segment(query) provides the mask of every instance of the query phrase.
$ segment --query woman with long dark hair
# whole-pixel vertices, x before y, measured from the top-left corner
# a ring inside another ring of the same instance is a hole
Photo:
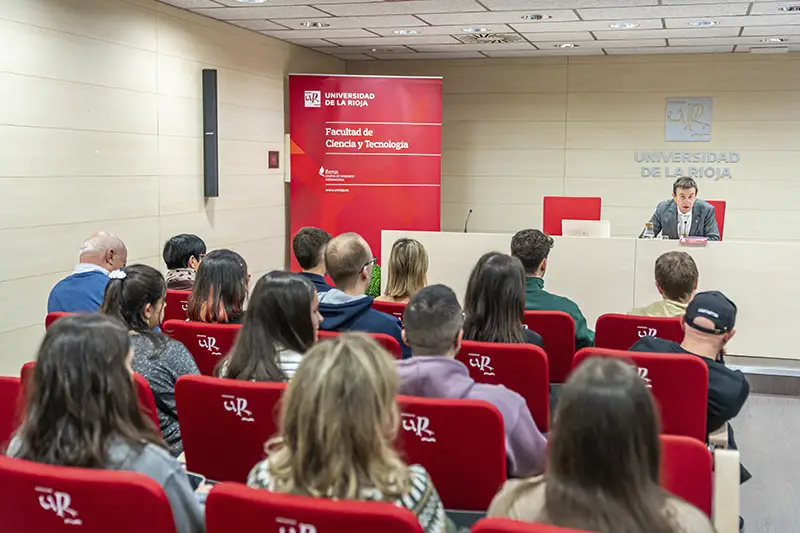
[[[205,256],[198,269],[192,292],[189,298],[187,312],[189,320],[201,322],[227,324],[241,324],[243,319],[245,303],[247,299],[249,278],[247,263],[238,253],[226,249],[211,251]]]
[[[264,276],[256,283],[243,324],[235,344],[231,351],[219,364],[215,372],[217,376],[242,380],[265,381],[286,381],[292,378],[305,352],[316,343],[319,324],[322,320],[319,310],[317,291],[312,282],[302,276],[281,271],[273,271]]]
[[[178,533],[195,533],[204,531],[203,515],[180,463],[171,457],[152,422],[140,412],[134,383],[132,377],[130,339],[127,328],[117,320],[101,314],[65,316],[49,328],[40,347],[36,364],[28,389],[24,422],[9,446],[8,455],[21,459],[51,465],[139,472],[152,478],[162,486],[171,505]]]
[[[190,374],[200,374],[195,362],[184,345],[160,332],[158,328],[163,320],[166,294],[166,283],[160,272],[148,265],[132,265],[122,270],[113,272],[107,286],[101,312],[111,315],[121,320],[130,330],[130,341],[134,352],[133,369],[147,379],[154,396],[163,437],[174,455],[179,455],[183,449],[181,441],[174,395],[175,383],[180,376]]]
[[[705,514],[686,502],[667,493],[659,484],[660,470],[659,424],[652,398],[644,382],[633,367],[619,360],[608,358],[596,358],[588,360],[575,370],[561,391],[555,419],[550,435],[548,463],[545,476],[507,482],[491,504],[487,515],[550,524],[566,528],[606,533],[714,533],[713,527]]]
[[[525,271],[519,259],[497,252],[490,252],[481,257],[471,273],[468,283],[465,300],[464,340],[501,343],[527,343],[542,346],[542,339],[540,335],[524,327],[522,323],[525,303]]]

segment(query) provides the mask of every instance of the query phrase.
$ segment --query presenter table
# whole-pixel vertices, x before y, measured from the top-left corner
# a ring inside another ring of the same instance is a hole
[[[591,328],[600,315],[607,313],[626,313],[632,308],[646,305],[660,298],[654,279],[654,265],[658,255],[671,250],[687,251],[695,259],[700,273],[699,290],[720,290],[735,302],[738,308],[736,334],[728,346],[729,353],[744,356],[800,360],[800,354],[793,351],[795,322],[800,316],[800,285],[794,265],[800,256],[800,244],[760,242],[709,242],[706,247],[683,246],[673,240],[643,240],[629,238],[554,237],[555,245],[549,256],[545,287],[548,291],[571,298],[580,306]],[[428,283],[451,286],[462,302],[471,270],[480,256],[489,251],[509,252],[512,234],[445,233],[439,232],[382,231],[382,256],[388,260],[392,245],[398,238],[407,237],[420,241],[428,251],[429,259]]]

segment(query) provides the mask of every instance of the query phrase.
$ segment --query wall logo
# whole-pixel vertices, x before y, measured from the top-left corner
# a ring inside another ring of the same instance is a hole
[[[711,138],[713,99],[707,98],[666,98],[666,117],[665,142],[709,142]]]
[[[321,108],[321,91],[305,91],[304,96],[304,106],[307,108]]]

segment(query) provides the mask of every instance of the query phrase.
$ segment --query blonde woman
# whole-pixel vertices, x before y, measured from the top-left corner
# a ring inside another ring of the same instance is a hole
[[[347,333],[313,347],[305,354],[282,400],[280,433],[266,444],[267,458],[255,466],[248,477],[248,486],[284,493],[343,500],[385,501],[410,510],[416,515],[425,533],[441,533],[455,530],[446,516],[440,499],[425,469],[418,465],[406,466],[393,446],[399,427],[399,413],[396,401],[398,383],[393,360],[378,344],[363,334]]]
[[[428,255],[423,245],[414,239],[403,238],[396,241],[393,245],[389,260],[387,285],[383,295],[375,300],[398,303],[406,303],[420,290],[427,285]]]

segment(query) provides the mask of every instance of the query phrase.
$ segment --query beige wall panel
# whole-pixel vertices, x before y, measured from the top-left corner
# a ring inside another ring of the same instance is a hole
[[[167,175],[203,175],[203,162],[202,141],[201,137],[170,137],[162,135],[158,137],[158,174],[162,176]]]
[[[559,195],[563,194],[563,180],[559,178],[528,178],[493,176],[488,177],[442,176],[442,202],[486,204],[508,204],[541,205],[543,196]]]
[[[56,129],[0,126],[0,159],[3,163],[0,173],[6,176],[40,176],[44,177],[67,176],[108,176],[131,175],[148,176],[157,174],[157,136]],[[42,152],[46,146],[46,158]]]
[[[451,149],[472,148],[481,150],[488,149],[520,149],[559,150],[563,148],[565,135],[565,122],[559,122],[460,122],[443,125],[443,150]]]
[[[603,207],[616,206],[620,207],[635,206],[654,208],[658,202],[670,198],[672,193],[672,179],[646,178],[628,179],[594,178],[568,178],[564,180],[566,196],[577,196],[602,197]],[[712,187],[705,182],[701,182],[701,198],[710,198],[707,194]]]
[[[443,100],[443,119],[445,123],[462,122],[489,122],[493,121],[504,122],[563,121],[566,113],[566,99],[564,93],[542,93],[533,98],[524,94],[450,94]]]
[[[161,177],[159,181],[159,210],[161,215],[196,213],[204,211],[207,207],[214,211],[284,205],[284,184],[282,176],[273,175],[220,175],[220,197],[206,200],[203,193],[203,180],[202,175]]]
[[[284,209],[280,206],[248,209],[216,211],[207,211],[189,214],[160,216],[160,223],[159,240],[163,242],[172,236],[181,233],[194,233],[202,236],[209,247],[217,248],[222,244],[240,243],[275,236],[284,235]]]
[[[42,317],[41,322],[27,327],[3,333],[0,333],[0,352],[4,356],[0,360],[0,375],[7,376],[19,377],[21,367],[26,363],[36,359],[39,345],[45,333],[44,320]]]
[[[490,66],[475,66],[448,69],[445,76],[443,85],[445,94],[482,94],[486,93],[517,94],[563,93],[567,80],[567,66],[557,66],[521,67],[509,66],[503,68],[502,75],[498,76],[497,68]]]
[[[7,73],[0,73],[0,101],[6,104],[0,106],[0,124],[52,128],[150,134],[157,134],[159,118],[156,95],[146,93]]]
[[[263,239],[253,240],[245,242],[233,243],[229,245],[221,244],[216,248],[227,248],[237,252],[244,258],[248,266],[248,270],[251,275],[251,281],[250,288],[252,289],[259,277],[254,274],[260,272],[265,273],[274,270],[280,270],[284,268],[284,251],[285,243],[283,235]]]
[[[26,327],[30,325],[43,322],[47,307],[47,300],[51,289],[57,282],[71,272],[72,268],[63,272],[56,272],[40,276],[35,276],[0,282],[0,301],[7,302],[14,302],[13,312],[0,313],[0,333],[6,332]]]
[[[443,202],[441,213],[441,231],[463,231],[465,220],[469,209],[474,209],[469,224],[469,232],[515,232],[521,228],[542,228],[542,213],[541,200],[537,200],[539,205],[529,204],[484,204]]]
[[[479,150],[449,149],[443,154],[442,169],[442,174],[472,176],[515,176],[562,177],[564,170],[564,150],[521,150],[485,149]]]
[[[266,110],[236,105],[226,105],[219,106],[218,118],[219,136],[221,141],[229,140],[250,141],[277,143],[282,144],[284,140],[283,130],[284,118],[283,110]]]
[[[203,132],[202,101],[194,98],[163,95],[158,95],[158,133],[163,136],[169,136],[202,138]]]

